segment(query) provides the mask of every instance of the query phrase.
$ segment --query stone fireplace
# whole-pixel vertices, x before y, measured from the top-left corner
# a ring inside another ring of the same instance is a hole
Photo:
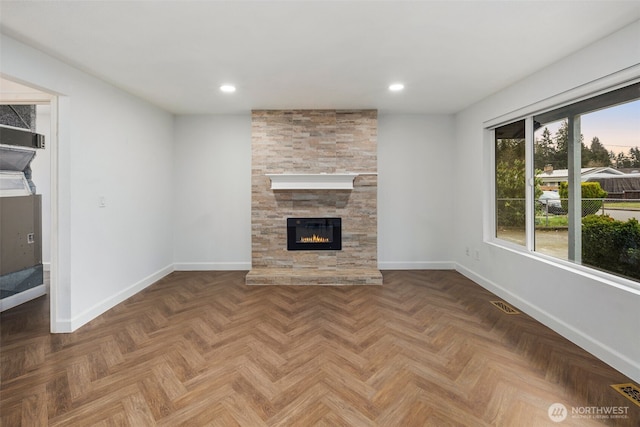
[[[377,267],[377,112],[373,110],[259,110],[252,113],[252,268],[245,278],[248,285],[382,285],[382,276]]]

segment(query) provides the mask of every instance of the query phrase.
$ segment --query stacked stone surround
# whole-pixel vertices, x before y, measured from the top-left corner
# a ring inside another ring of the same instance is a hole
[[[382,277],[377,265],[377,110],[259,110],[252,112],[252,268],[245,278],[248,285],[382,285]],[[290,217],[342,217],[342,251],[287,251],[286,219]],[[271,190],[271,183],[266,174],[293,173],[344,173],[349,172],[363,173],[354,180],[354,190]]]

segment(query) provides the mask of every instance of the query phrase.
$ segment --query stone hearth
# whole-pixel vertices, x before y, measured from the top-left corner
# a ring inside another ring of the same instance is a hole
[[[382,276],[377,267],[377,112],[373,110],[261,110],[252,112],[252,268],[245,278],[248,285],[382,285]],[[287,219],[291,217],[342,218],[342,249],[318,251],[287,251]],[[354,174],[353,189],[272,189],[269,174]]]

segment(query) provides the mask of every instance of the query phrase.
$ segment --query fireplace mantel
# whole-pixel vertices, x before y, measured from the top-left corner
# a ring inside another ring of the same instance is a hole
[[[271,190],[352,190],[354,179],[360,175],[371,175],[371,173],[330,173],[308,174],[283,173],[281,174],[265,174],[271,181]]]

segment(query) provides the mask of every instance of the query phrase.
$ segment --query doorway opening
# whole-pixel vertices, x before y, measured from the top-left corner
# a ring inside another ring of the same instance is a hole
[[[3,272],[3,278],[9,278],[2,283],[3,291],[0,300],[0,311],[4,311],[49,293],[51,320],[55,312],[54,302],[57,288],[56,271],[56,254],[57,228],[55,224],[57,200],[57,193],[55,185],[57,173],[57,97],[28,85],[0,76],[0,122],[5,130],[9,129],[6,135],[39,135],[44,137],[44,141],[39,141],[32,147],[20,146],[20,142],[7,137],[0,144],[5,151],[25,157],[29,157],[30,161],[24,165],[18,161],[14,164],[3,165],[8,167],[23,168],[14,174],[27,181],[28,185],[22,198],[3,187],[2,201],[10,201],[13,203],[3,203],[3,210],[16,202],[22,207],[24,200],[32,198],[38,201],[31,213],[36,219],[23,223],[25,219],[15,213],[11,214],[17,221],[2,226],[11,232],[2,235],[3,250],[11,245],[13,255],[21,255],[22,259],[16,261],[16,272]],[[22,275],[30,273],[30,277],[22,281]],[[5,219],[10,215],[4,215]]]

